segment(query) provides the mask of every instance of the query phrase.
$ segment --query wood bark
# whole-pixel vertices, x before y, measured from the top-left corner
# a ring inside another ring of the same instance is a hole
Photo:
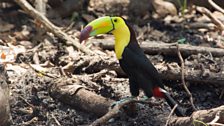
[[[47,5],[47,0],[35,0],[35,4],[34,2],[35,6],[35,9],[44,15],[46,15]]]
[[[10,118],[9,109],[8,97],[7,95],[9,94],[6,94],[6,89],[2,89],[0,86],[0,109],[1,107],[0,112],[0,124],[1,126],[5,126],[9,124],[9,118],[10,120],[9,116]]]
[[[3,65],[0,64],[0,126],[5,126],[9,125],[10,117],[9,103],[8,99],[9,101],[9,92],[6,77],[6,72]]]
[[[203,72],[202,70],[194,70],[186,69],[185,74],[185,80],[191,82],[191,83],[206,84],[223,85],[224,85],[224,78],[222,72],[218,73],[214,73],[210,72],[210,75],[208,77],[204,77],[202,76]],[[160,69],[158,70],[161,75],[161,77],[165,80],[181,80],[180,68],[175,68],[171,70],[160,70]],[[168,67],[167,69],[169,69]]]
[[[195,122],[198,121],[202,121],[200,122],[209,123],[213,121],[211,120],[214,120],[216,116],[219,116],[219,118],[216,123],[224,124],[224,106],[219,106],[219,107],[206,110],[199,110],[195,112],[189,117],[175,117],[171,118],[171,120],[169,122],[169,126],[194,126],[194,123],[198,124],[198,126],[202,126],[203,125]],[[219,113],[220,113],[220,115],[216,115]]]
[[[101,96],[93,92],[88,90],[84,87],[79,85],[81,83],[76,80],[73,80],[73,81],[67,78],[60,78],[62,79],[57,79],[52,85],[50,88],[50,94],[53,98],[58,99],[62,102],[68,104],[76,109],[82,110],[84,111],[93,113],[97,115],[97,116],[101,116],[108,112],[108,110],[111,105],[114,101]]]

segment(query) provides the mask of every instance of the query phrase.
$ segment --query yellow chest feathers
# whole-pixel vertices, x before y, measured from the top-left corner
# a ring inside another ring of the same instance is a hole
[[[117,30],[112,31],[113,34],[115,38],[115,51],[117,59],[120,59],[118,60],[122,59],[122,55],[125,48],[129,43],[130,41],[130,33],[129,29],[125,24],[124,26],[116,29]]]

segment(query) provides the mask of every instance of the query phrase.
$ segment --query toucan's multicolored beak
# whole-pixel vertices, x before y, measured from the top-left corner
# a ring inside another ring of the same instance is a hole
[[[94,20],[87,25],[81,32],[80,36],[79,40],[80,38],[80,42],[82,42],[82,41],[87,39],[88,38],[96,35],[103,34],[110,32],[114,30],[114,25],[111,17],[107,16],[106,17],[102,17],[95,20]]]

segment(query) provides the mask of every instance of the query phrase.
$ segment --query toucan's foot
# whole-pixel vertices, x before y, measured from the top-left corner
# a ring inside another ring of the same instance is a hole
[[[146,96],[142,96],[144,97],[139,100],[145,101],[149,99],[150,98]]]
[[[131,103],[126,106],[124,108],[125,113],[129,116],[133,118],[137,116],[136,105],[135,103]],[[127,97],[123,98],[120,100],[116,102],[112,103],[111,107],[109,108],[111,109],[117,105],[121,104],[129,100],[135,99],[137,97],[132,96],[131,97]]]
[[[129,100],[136,98],[137,97],[131,96],[130,97],[126,97],[121,99],[121,100],[114,102],[111,104],[110,109],[111,109],[115,106]]]

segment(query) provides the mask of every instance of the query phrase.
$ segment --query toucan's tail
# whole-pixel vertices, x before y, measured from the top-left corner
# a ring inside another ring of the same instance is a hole
[[[162,92],[164,93],[164,97],[171,108],[172,109],[177,103],[170,95],[168,92]],[[177,116],[183,116],[181,117],[185,116],[184,111],[179,105],[178,105],[175,110],[176,111],[174,111]]]
[[[153,96],[162,98],[166,98],[165,99],[171,108],[173,108],[177,103],[170,95],[164,88],[156,87],[153,89]],[[175,110],[176,111],[174,111],[177,116],[185,116],[185,113],[183,109],[179,106],[177,106]]]

